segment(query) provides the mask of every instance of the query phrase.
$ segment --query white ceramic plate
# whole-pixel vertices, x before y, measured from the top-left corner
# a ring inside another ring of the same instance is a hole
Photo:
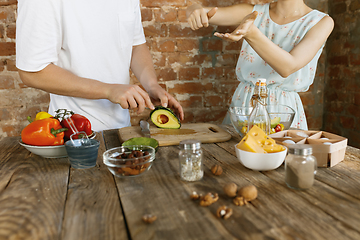
[[[66,157],[68,156],[65,147],[65,145],[49,146],[38,146],[30,145],[26,144],[21,141],[19,141],[19,144],[23,146],[29,151],[37,155],[41,156],[45,158],[61,158]],[[92,139],[96,136],[96,132],[93,132],[93,133],[90,138]]]

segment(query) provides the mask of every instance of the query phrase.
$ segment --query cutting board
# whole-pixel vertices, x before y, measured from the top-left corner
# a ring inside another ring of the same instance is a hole
[[[180,129],[166,129],[158,128],[155,126],[150,126],[150,131],[151,137],[156,139],[159,143],[159,146],[166,146],[177,145],[183,140],[190,139],[194,139],[199,140],[203,143],[208,143],[221,142],[228,141],[231,137],[230,133],[216,125],[208,123],[183,123]],[[138,137],[143,137],[140,126],[132,126],[119,129],[119,137],[122,143],[123,142],[131,138]]]

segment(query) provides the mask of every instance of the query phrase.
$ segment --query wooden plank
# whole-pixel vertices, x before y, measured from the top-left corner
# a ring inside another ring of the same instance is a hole
[[[109,239],[128,239],[126,227],[117,191],[115,185],[114,178],[102,161],[102,152],[106,151],[104,141],[100,133],[95,138],[101,141],[96,167],[84,170],[71,168],[68,193],[65,207],[64,220],[62,232],[62,239],[71,240],[75,240],[84,239],[88,240]]]
[[[151,137],[156,139],[159,143],[159,146],[167,146],[178,145],[180,141],[188,139],[195,139],[199,140],[203,143],[223,142],[228,140],[232,137],[229,133],[216,125],[207,123],[190,123],[186,124],[182,124],[181,129],[166,129],[158,128],[154,126],[150,126]],[[119,136],[121,143],[131,138],[136,137],[143,137],[140,126],[132,126],[119,129]]]
[[[42,239],[47,240],[56,239],[60,239],[60,232],[63,216],[64,204],[66,200],[67,186],[69,170],[69,166],[67,158],[52,159],[46,159],[31,153],[23,147],[18,144],[19,137],[3,138],[0,144],[1,151],[0,156],[0,239]]]
[[[260,172],[249,170],[242,166],[235,156],[234,145],[240,141],[240,136],[229,127],[221,126],[232,134],[233,138],[226,142],[214,144],[203,144],[204,154],[205,175],[202,181],[191,183],[180,181],[178,169],[177,147],[160,147],[153,166],[151,170],[142,176],[130,179],[116,179],[132,239],[166,239],[175,236],[179,239],[294,239],[360,239],[360,234],[359,230],[360,214],[354,211],[360,203],[358,198],[359,186],[359,172],[355,169],[349,169],[343,164],[348,164],[350,160],[345,160],[334,168],[324,168],[319,170],[320,180],[318,176],[314,187],[306,191],[297,191],[289,189],[284,182],[284,170],[283,166],[276,170],[267,172]],[[238,207],[233,204],[231,199],[224,195],[222,188],[230,180],[241,186],[251,183],[258,187],[259,193],[258,198],[246,206]],[[193,190],[200,193],[213,192],[219,193],[220,198],[218,202],[206,208],[200,206],[195,202],[189,200],[189,196]],[[221,205],[226,205],[234,209],[234,214],[229,220],[223,220],[215,217],[216,208]],[[148,213],[158,215],[158,220],[150,225],[141,222],[141,216]],[[211,174],[210,169],[215,162],[223,166],[224,172],[221,176],[216,177]],[[342,176],[343,180],[334,185],[330,185],[326,182],[333,182],[339,179],[327,173],[338,170],[337,174]],[[345,175],[352,172],[350,186],[346,186],[347,181]],[[354,157],[352,164],[358,165],[359,159]],[[341,192],[341,186],[347,187]],[[352,190],[358,193],[347,193]]]

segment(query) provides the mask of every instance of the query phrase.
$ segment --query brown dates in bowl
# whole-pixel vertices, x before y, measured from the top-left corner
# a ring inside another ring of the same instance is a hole
[[[103,161],[104,163],[112,174],[118,177],[133,177],[138,176],[144,173],[150,169],[154,159],[155,159],[155,150],[152,146],[136,145],[130,146],[125,146],[113,148],[104,152],[103,157]]]

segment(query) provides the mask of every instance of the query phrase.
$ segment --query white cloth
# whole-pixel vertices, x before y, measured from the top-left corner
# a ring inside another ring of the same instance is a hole
[[[314,79],[318,60],[323,49],[324,45],[320,48],[312,60],[305,66],[296,72],[285,78],[282,77],[269,66],[254,50],[246,41],[244,41],[241,50],[236,68],[236,73],[239,84],[233,96],[231,106],[249,106],[250,101],[253,94],[257,78],[266,78],[269,91],[269,96],[267,100],[267,104],[278,105],[276,104],[287,105],[293,108],[296,113],[293,121],[291,127],[307,130],[308,128],[304,110],[301,100],[297,92],[304,92],[308,90]],[[314,10],[299,19],[284,25],[279,25],[271,20],[269,13],[269,4],[263,5],[255,5],[253,10],[258,12],[258,16],[253,24],[258,27],[261,32],[281,48],[289,52],[303,39],[307,32],[323,18],[327,14]],[[224,120],[224,123],[231,123],[228,114]]]
[[[51,63],[63,68],[79,76],[93,79],[108,83],[128,84],[130,80],[129,71],[133,46],[142,44],[146,42],[142,26],[139,0],[109,0],[102,2],[91,0],[18,0],[17,36],[16,45],[16,66],[23,71],[35,72],[41,70]],[[55,110],[65,108],[87,117],[91,121],[93,130],[98,131],[108,129],[125,127],[130,125],[129,110],[121,108],[120,104],[114,104],[105,99],[93,100],[55,95],[50,93],[50,100],[49,113],[53,115]]]

